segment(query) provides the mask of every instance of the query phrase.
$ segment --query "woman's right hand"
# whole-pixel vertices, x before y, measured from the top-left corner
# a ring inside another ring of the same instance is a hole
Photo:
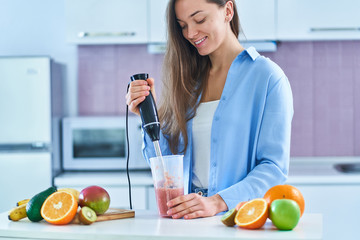
[[[134,113],[140,116],[138,105],[145,100],[146,96],[148,96],[151,90],[151,92],[154,98],[154,99],[156,103],[156,97],[155,93],[154,80],[153,78],[150,78],[145,81],[143,80],[137,80],[130,82],[130,85],[127,93],[125,97],[126,99],[126,103],[129,107],[129,110]]]

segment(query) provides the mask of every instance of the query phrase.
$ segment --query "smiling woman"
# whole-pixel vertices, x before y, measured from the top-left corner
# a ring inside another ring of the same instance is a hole
[[[233,37],[234,33],[228,27],[228,23],[232,20],[234,12],[234,6],[232,1],[229,1],[224,5],[220,7],[222,11],[219,11],[219,6],[216,4],[210,4],[208,8],[205,9],[201,8],[201,1],[197,1],[189,7],[186,1],[177,1],[175,6],[177,21],[181,27],[183,36],[187,40],[194,46],[195,46],[199,54],[203,56],[209,54],[215,50],[220,51],[219,47],[228,36]]]
[[[170,0],[167,8],[168,42],[163,69],[163,84],[161,101],[158,108],[161,125],[160,147],[163,155],[183,154],[184,178],[184,187],[185,195],[172,199],[166,203],[169,208],[167,214],[173,218],[183,218],[187,219],[211,216],[234,207],[240,202],[261,197],[272,186],[284,183],[287,177],[289,160],[291,123],[293,114],[292,94],[288,80],[283,71],[275,63],[261,55],[253,48],[244,49],[238,40],[240,25],[234,0]],[[126,96],[130,111],[139,114],[138,106],[150,92],[155,96],[154,79],[150,78],[145,81],[132,81]],[[143,151],[144,157],[148,160],[155,155],[152,142],[145,133]]]

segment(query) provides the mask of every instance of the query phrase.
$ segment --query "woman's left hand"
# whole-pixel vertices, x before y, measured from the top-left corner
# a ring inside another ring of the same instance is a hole
[[[206,217],[213,216],[220,212],[227,210],[227,206],[221,196],[217,194],[210,197],[204,197],[198,194],[192,193],[191,194],[180,196],[174,199],[170,200],[167,204],[170,209],[166,213],[173,218],[180,218],[184,217],[184,219],[190,219],[202,217]]]

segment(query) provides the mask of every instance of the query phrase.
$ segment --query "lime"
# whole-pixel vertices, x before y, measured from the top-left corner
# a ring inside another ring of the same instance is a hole
[[[49,187],[49,188],[39,193],[32,197],[28,203],[27,202],[26,209],[27,216],[31,221],[36,222],[40,221],[44,218],[41,215],[41,209],[42,205],[48,196],[57,191],[55,187]]]
[[[235,221],[234,221],[237,211],[234,207],[233,209],[231,209],[224,214],[221,219],[222,223],[226,225],[227,226],[233,226],[235,225]]]

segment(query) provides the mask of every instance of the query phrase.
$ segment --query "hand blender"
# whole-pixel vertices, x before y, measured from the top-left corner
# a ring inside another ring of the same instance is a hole
[[[139,104],[139,109],[142,121],[143,127],[153,143],[157,157],[161,157],[162,156],[159,144],[160,134],[160,122],[159,122],[157,110],[154,99],[151,92],[150,93],[147,97],[146,97],[144,101]],[[141,74],[136,74],[130,77],[131,81],[140,80],[144,80],[148,79],[149,75],[146,73],[139,73]]]

